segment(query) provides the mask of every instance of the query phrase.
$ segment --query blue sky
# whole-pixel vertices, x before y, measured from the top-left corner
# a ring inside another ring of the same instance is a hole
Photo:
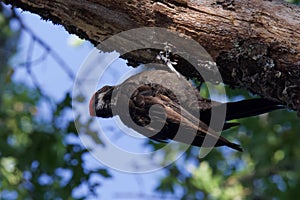
[[[91,50],[92,50],[93,46],[87,42],[77,47],[69,45],[70,35],[66,32],[62,26],[54,25],[50,22],[42,21],[39,16],[31,14],[27,12],[21,12],[21,18],[33,32],[50,46],[53,50],[59,54],[70,67],[75,75],[80,67]],[[163,175],[162,171],[158,171],[151,173],[139,174],[139,175],[120,172],[119,171],[111,170],[113,177],[112,179],[103,179],[102,184],[98,191],[99,197],[102,199],[115,199],[117,194],[121,195],[124,194],[151,195],[156,182],[159,176]],[[52,58],[48,58],[43,62],[33,68],[33,71],[45,92],[56,100],[61,100],[64,96],[66,92],[71,90],[73,86],[73,83],[66,74]],[[22,39],[19,45],[21,51],[19,53],[16,62],[21,62],[25,60],[28,49],[29,41],[30,37],[26,33],[22,35]],[[27,84],[32,85],[31,81],[26,74],[25,69],[17,69],[14,76],[14,79],[20,81],[25,81]],[[91,168],[96,167],[102,164],[91,156],[85,156],[86,167]],[[114,78],[118,79],[117,74],[107,74],[107,80],[103,78],[102,82],[112,83]],[[42,54],[40,46],[36,45],[33,52],[33,57],[36,58]],[[79,190],[73,194],[78,195],[84,194],[87,188],[84,186]],[[114,63],[118,65],[126,63],[120,60]],[[145,199],[145,196],[138,196],[134,199]],[[47,111],[42,109],[41,114],[47,115]],[[130,70],[131,69],[125,66],[121,68]],[[92,177],[98,179],[102,177]],[[124,199],[133,199],[131,198],[121,198]],[[91,200],[96,198],[87,198]]]

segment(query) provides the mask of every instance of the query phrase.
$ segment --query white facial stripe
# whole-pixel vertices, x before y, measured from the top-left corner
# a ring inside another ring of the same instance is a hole
[[[97,102],[96,109],[99,110],[103,108],[105,103],[103,100],[103,98],[106,93],[105,92],[103,93],[98,94],[97,99],[98,101]]]

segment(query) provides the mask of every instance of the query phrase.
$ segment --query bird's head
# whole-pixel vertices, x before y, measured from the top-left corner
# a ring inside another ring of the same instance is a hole
[[[111,100],[113,91],[115,87],[111,86],[104,86],[95,93],[91,98],[89,104],[89,111],[91,116],[95,116],[104,118],[108,118],[113,117],[111,105]]]

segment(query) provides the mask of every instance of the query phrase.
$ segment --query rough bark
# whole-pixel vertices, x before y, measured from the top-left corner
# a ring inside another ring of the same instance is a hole
[[[40,15],[43,19],[50,20],[54,23],[63,25],[68,31],[90,41],[95,45],[108,37],[125,30],[147,26],[154,26],[166,28],[185,34],[200,43],[210,54],[218,66],[225,83],[233,87],[241,87],[264,97],[276,99],[286,104],[291,108],[300,111],[300,7],[277,0],[269,1],[261,0],[144,0],[42,0],[4,0],[4,2]],[[148,55],[144,52],[125,55],[124,57],[130,59],[130,64],[135,65],[153,59],[154,53]],[[183,62],[179,70],[189,76],[193,76],[189,65]]]

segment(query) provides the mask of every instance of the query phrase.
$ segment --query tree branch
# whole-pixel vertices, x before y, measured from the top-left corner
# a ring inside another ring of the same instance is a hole
[[[40,15],[43,19],[50,20],[54,23],[63,25],[68,31],[90,41],[95,45],[112,35],[129,29],[147,26],[154,26],[166,28],[185,34],[198,42],[203,46],[217,63],[225,83],[233,87],[241,87],[264,97],[276,99],[286,104],[300,113],[300,7],[285,3],[279,0],[268,1],[264,0],[204,0],[200,1],[186,0],[71,0],[3,0],[5,2]],[[143,62],[144,54],[132,54],[127,57],[133,65]],[[180,67],[182,71],[188,71],[189,65]]]

